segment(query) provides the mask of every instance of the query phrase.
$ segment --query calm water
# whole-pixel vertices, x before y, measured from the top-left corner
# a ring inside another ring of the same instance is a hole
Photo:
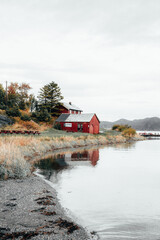
[[[121,239],[126,240],[134,239],[141,240],[160,240],[160,140],[150,140],[128,145],[120,145],[99,149],[63,154],[43,160],[39,164],[40,171],[47,179],[51,181],[58,192],[59,197],[63,206],[67,208],[75,219],[88,229],[97,231],[101,239],[117,240]]]

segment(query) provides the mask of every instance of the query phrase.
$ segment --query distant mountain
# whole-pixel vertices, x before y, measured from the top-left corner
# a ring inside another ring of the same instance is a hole
[[[137,119],[132,121],[124,119],[121,119],[114,122],[104,121],[103,120],[100,124],[100,127],[103,128],[109,129],[112,128],[113,125],[118,124],[127,124],[131,126],[132,127],[137,130],[141,130],[144,131],[142,130],[155,131],[160,131],[160,118],[156,117],[151,117],[153,118]]]

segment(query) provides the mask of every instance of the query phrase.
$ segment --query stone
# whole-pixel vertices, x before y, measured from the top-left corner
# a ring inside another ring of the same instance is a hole
[[[12,124],[13,122],[11,119],[4,115],[1,115],[0,113],[0,127],[3,127],[1,126]]]

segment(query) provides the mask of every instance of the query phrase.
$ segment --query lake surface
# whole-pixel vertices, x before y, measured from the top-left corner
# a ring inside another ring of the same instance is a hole
[[[41,160],[38,166],[40,173],[44,175],[46,179],[52,182],[58,192],[58,196],[63,206],[68,209],[73,218],[91,231],[97,231],[101,239],[118,240],[128,240],[132,239],[141,240],[160,240],[160,140],[146,140],[148,141],[137,142],[133,144],[126,144],[106,147],[99,149],[83,150],[79,152],[73,152],[64,154],[60,154],[55,157],[53,156],[47,159]]]

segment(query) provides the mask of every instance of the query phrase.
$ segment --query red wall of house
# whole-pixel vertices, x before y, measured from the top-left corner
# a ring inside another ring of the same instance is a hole
[[[92,150],[90,151],[89,152],[89,158],[93,166],[95,166],[96,165],[98,160],[99,160],[99,150]]]
[[[94,115],[89,124],[89,133],[94,134],[98,134],[99,132],[99,122],[96,116],[97,115]]]
[[[61,113],[69,113],[70,115],[70,110],[68,110],[64,108],[61,110]],[[74,110],[71,110],[71,114],[76,114],[81,113],[82,112],[76,111],[76,113],[75,112]]]
[[[67,108],[62,108],[64,109],[60,112],[63,113],[69,113],[69,110],[65,109]]]
[[[74,132],[78,132],[78,123],[76,122],[70,122],[72,125],[72,127],[65,127],[63,122],[59,124],[61,124],[61,129],[67,131]],[[83,132],[86,132],[86,128],[84,124],[82,123],[79,124],[83,124]]]

